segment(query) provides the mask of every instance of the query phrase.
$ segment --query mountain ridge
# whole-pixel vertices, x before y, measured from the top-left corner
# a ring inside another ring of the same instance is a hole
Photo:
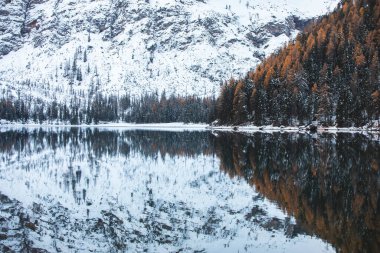
[[[336,4],[336,0],[321,1],[311,0],[308,5],[300,4],[295,1],[271,1],[264,4],[259,1],[250,1],[231,4],[227,1],[199,1],[195,0],[181,1],[168,0],[164,1],[95,1],[83,0],[79,1],[65,0],[50,1],[36,0],[22,0],[18,1],[5,1],[0,8],[0,18],[2,22],[0,29],[0,91],[14,97],[29,95],[47,101],[67,102],[73,94],[85,101],[89,95],[98,92],[105,94],[130,94],[137,97],[144,93],[163,92],[186,95],[208,96],[218,92],[220,82],[232,76],[237,77],[254,67],[263,57],[294,36],[305,20],[323,14]]]

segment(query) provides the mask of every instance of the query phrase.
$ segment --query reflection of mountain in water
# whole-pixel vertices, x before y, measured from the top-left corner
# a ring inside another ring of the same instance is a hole
[[[89,182],[89,178],[82,180],[82,167],[94,168],[95,170],[91,172],[91,176],[98,177],[101,161],[110,157],[122,156],[126,158],[130,157],[134,152],[140,154],[146,158],[156,158],[159,154],[163,159],[167,154],[171,157],[176,156],[193,156],[203,154],[209,154],[212,149],[207,147],[211,143],[209,134],[200,132],[191,133],[187,132],[179,133],[126,131],[128,132],[110,131],[100,131],[97,129],[89,129],[71,128],[69,129],[52,131],[52,130],[35,129],[32,131],[27,130],[13,131],[0,133],[0,150],[6,160],[10,162],[18,163],[22,170],[28,170],[40,171],[40,168],[44,168],[49,169],[53,163],[61,162],[68,167],[67,172],[63,174],[63,180],[56,178],[57,184],[61,184],[67,192],[72,190],[75,199],[80,203],[85,199],[87,189],[78,190],[78,184],[81,183],[88,186]],[[64,152],[65,154],[57,160],[56,158],[57,152]]]
[[[91,251],[98,252],[140,252],[145,251],[154,252],[201,251],[234,252],[262,247],[262,251],[272,251],[294,249],[294,243],[285,235],[281,224],[286,223],[293,227],[295,221],[259,195],[242,179],[231,179],[218,169],[218,158],[214,155],[213,136],[207,132],[159,133],[151,132],[85,129],[27,129],[0,133],[0,250],[51,252]],[[312,242],[318,246],[316,250],[330,246],[318,239],[302,236],[297,239],[303,243]]]
[[[304,235],[315,235],[334,245],[339,252],[377,252],[379,248],[379,180],[380,144],[360,135],[323,135],[313,139],[310,135],[290,134],[267,134],[259,133],[250,135],[219,133],[215,136],[208,132],[164,132],[107,130],[72,128],[57,130],[35,129],[0,132],[0,180],[3,185],[0,189],[0,228],[0,248],[19,251],[43,248],[50,250],[79,250],[102,249],[106,251],[131,250],[176,251],[215,250],[214,246],[219,243],[224,251],[252,250],[272,244],[272,251],[303,252],[294,248],[293,237],[308,242],[316,239]],[[277,209],[277,204],[297,220]],[[242,184],[242,177],[256,190]],[[79,244],[75,238],[87,237]],[[8,186],[17,191],[8,193]]]
[[[380,248],[380,176],[379,172],[380,158],[380,144],[370,140],[363,136],[346,134],[330,135],[325,135],[314,138],[308,135],[288,134],[257,134],[250,136],[222,134],[217,140],[218,155],[221,160],[221,169],[233,177],[238,176],[243,177],[260,192],[266,197],[276,202],[289,213],[297,219],[297,223],[305,230],[322,238],[333,244],[339,252],[379,252]]]
[[[212,154],[213,150],[211,135],[206,132],[179,132],[105,131],[100,131],[96,129],[86,129],[76,128],[49,130],[37,128],[31,131],[25,129],[17,131],[0,132],[0,150],[5,162],[3,168],[14,169],[14,165],[22,171],[31,171],[35,174],[39,173],[41,177],[46,176],[46,171],[50,171],[50,178],[65,192],[72,192],[76,204],[85,204],[87,195],[92,183],[95,188],[99,178],[103,176],[109,177],[109,171],[105,174],[103,170],[109,161],[114,159],[117,166],[128,166],[128,160],[133,160],[135,156],[156,160],[159,156],[164,161],[166,156],[172,158],[177,156],[184,157],[192,157]],[[55,167],[59,166],[64,169],[57,172]],[[28,185],[32,182],[27,181]]]

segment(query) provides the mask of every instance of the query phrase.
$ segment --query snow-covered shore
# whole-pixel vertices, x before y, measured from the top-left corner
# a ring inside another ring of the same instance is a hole
[[[220,131],[226,131],[249,132],[307,132],[311,131],[309,127],[303,126],[295,127],[297,126],[281,126],[279,127],[270,125],[264,126],[259,126],[250,125],[246,126],[211,126],[207,128],[210,129]],[[347,128],[341,127],[343,128],[332,126],[334,127],[326,127],[318,126],[313,132],[324,133],[322,132],[335,133],[340,132],[344,133],[367,132],[380,133],[380,128],[360,127],[351,127]]]
[[[204,131],[208,130],[209,126],[208,124],[199,124],[178,122],[168,123],[150,123],[146,124],[128,123],[110,123],[88,124],[84,124],[76,125],[57,123],[58,124],[44,123],[40,124],[32,123],[26,123],[8,122],[2,121],[0,124],[0,128],[38,128],[42,127],[53,128],[89,128],[112,129],[135,130],[144,130],[167,131]]]
[[[263,126],[245,125],[247,126],[215,126],[204,123],[185,123],[181,122],[163,123],[148,123],[144,124],[130,123],[111,123],[89,124],[76,125],[64,124],[53,124],[45,123],[41,124],[29,123],[26,124],[11,122],[0,121],[0,128],[38,128],[42,127],[65,128],[69,127],[110,129],[135,130],[144,130],[167,131],[219,131],[242,132],[309,132],[311,127],[303,126],[280,126],[280,127],[271,125]],[[332,133],[359,133],[363,132],[376,133],[380,133],[380,128],[376,127],[357,127],[341,128],[333,126],[334,127],[325,127],[319,126],[312,132],[325,133],[323,132]]]

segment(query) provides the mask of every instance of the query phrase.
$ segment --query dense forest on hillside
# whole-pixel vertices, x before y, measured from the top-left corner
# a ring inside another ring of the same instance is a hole
[[[341,2],[333,12],[320,18],[312,24],[302,33],[277,52],[266,59],[253,71],[248,73],[245,78],[238,80],[232,79],[223,85],[216,107],[216,116],[219,120],[219,124],[241,124],[251,122],[257,125],[288,125],[309,124],[316,120],[323,125],[354,126],[362,126],[380,118],[380,73],[379,69],[380,17],[380,2],[375,0],[347,0]]]
[[[124,119],[126,121],[140,123],[174,122],[183,122],[187,123],[192,122],[196,123],[200,122],[205,123],[210,123],[214,119],[215,111],[215,104],[216,102],[214,98],[201,98],[193,96],[176,96],[172,95],[167,98],[166,94],[163,92],[159,98],[157,94],[145,95],[142,98],[131,103],[130,111]]]
[[[215,113],[215,98],[200,98],[193,96],[179,96],[171,95],[167,97],[163,92],[160,97],[157,93],[143,95],[137,98],[132,98],[128,95],[122,96],[104,96],[99,93],[85,100],[90,102],[84,103],[81,99],[74,97],[66,104],[60,104],[55,101],[49,103],[39,100],[25,99],[12,99],[4,97],[0,100],[0,119],[11,121],[41,123],[66,123],[75,125],[80,124],[96,124],[100,122],[117,122],[121,121],[125,122],[146,123],[175,122],[199,122],[208,123],[212,121]]]

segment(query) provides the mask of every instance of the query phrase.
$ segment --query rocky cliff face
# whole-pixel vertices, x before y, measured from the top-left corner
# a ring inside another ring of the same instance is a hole
[[[272,52],[295,35],[311,18],[325,13],[335,5],[338,0],[312,0],[305,3],[294,1],[268,1],[264,2],[255,0],[230,2],[226,0],[166,0],[162,1],[148,0],[74,0],[5,0],[0,3],[0,91],[11,96],[23,96],[30,95],[47,100],[66,101],[70,96],[84,97],[95,92],[110,94],[128,93],[137,96],[145,92],[160,92],[164,90],[168,93],[204,95],[216,94],[221,81],[241,75],[253,67],[266,55]]]

